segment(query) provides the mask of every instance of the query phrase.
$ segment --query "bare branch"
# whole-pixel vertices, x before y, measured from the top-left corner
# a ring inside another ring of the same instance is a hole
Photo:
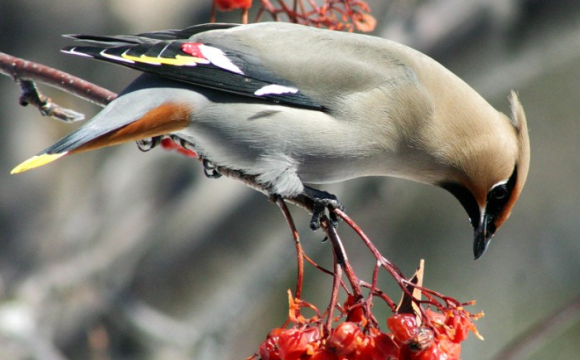
[[[262,185],[257,182],[255,176],[248,175],[238,170],[233,170],[220,167],[216,167],[216,171],[222,175],[242,182],[253,189],[263,193],[269,195],[268,190]],[[314,206],[312,199],[305,197],[307,196],[300,195],[294,198],[283,199],[297,206],[302,208],[311,213],[313,212]]]
[[[105,106],[117,96],[115,93],[84,80],[62,71],[40,64],[19,58],[0,52],[0,73],[4,74],[11,77],[17,82],[24,80],[30,80],[40,82],[55,88],[61,89],[81,98],[101,106]]]
[[[49,116],[65,122],[73,122],[83,120],[85,116],[83,114],[67,108],[62,107],[55,103],[48,97],[42,94],[38,89],[33,81],[19,79],[21,80],[17,80],[21,88],[22,92],[19,101],[22,106],[32,105],[39,109],[39,110],[43,116]]]

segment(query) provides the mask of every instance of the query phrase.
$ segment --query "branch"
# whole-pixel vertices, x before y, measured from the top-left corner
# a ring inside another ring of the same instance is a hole
[[[223,176],[243,182],[246,185],[253,189],[263,193],[269,196],[270,195],[267,189],[256,181],[256,176],[248,175],[238,170],[232,170],[219,167],[216,167],[216,171]],[[291,198],[285,198],[284,200],[309,212],[312,213],[314,208],[314,203],[311,199],[303,195],[298,195],[297,197]]]
[[[37,108],[43,116],[49,116],[65,122],[72,122],[79,121],[84,119],[84,114],[60,106],[55,103],[49,98],[41,93],[40,92],[33,81],[20,79],[16,81],[20,86],[22,92],[19,101],[21,106],[26,106],[30,104]]]
[[[0,52],[0,73],[11,77],[17,83],[21,85],[22,93],[20,100],[20,104],[24,106],[31,104],[38,108],[43,116],[51,116],[66,122],[77,121],[85,117],[83,115],[72,110],[61,107],[39,92],[33,81],[37,81],[58,89],[63,90],[81,98],[101,106],[105,106],[117,96],[115,93],[65,72],[40,64],[19,58]]]

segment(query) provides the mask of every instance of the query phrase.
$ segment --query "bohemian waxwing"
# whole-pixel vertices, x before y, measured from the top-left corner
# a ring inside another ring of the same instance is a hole
[[[102,111],[84,125],[52,146],[16,167],[11,173],[17,173],[46,164],[65,155],[122,143],[166,136],[182,140],[204,159],[217,166],[252,175],[273,194],[289,199],[303,193],[320,206],[339,206],[331,195],[306,187],[303,183],[327,183],[365,176],[392,176],[440,186],[453,194],[465,208],[475,231],[474,254],[477,259],[484,253],[492,236],[508,217],[526,181],[530,158],[529,142],[525,114],[516,94],[511,93],[512,119],[497,111],[463,81],[432,59],[403,45],[376,37],[325,30],[285,23],[260,23],[251,25],[213,24],[126,36],[71,35],[92,45],[66,47],[64,52],[114,63],[147,72],[138,78]]]

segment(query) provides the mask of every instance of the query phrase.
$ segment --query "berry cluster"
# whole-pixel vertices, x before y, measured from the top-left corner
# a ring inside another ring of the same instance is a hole
[[[261,360],[459,360],[461,349],[460,343],[466,339],[470,330],[479,337],[472,320],[482,315],[471,315],[461,307],[444,310],[442,314],[428,309],[423,312],[425,320],[420,322],[415,314],[402,313],[396,314],[387,319],[387,326],[391,333],[386,333],[371,325],[360,313],[361,307],[355,307],[354,315],[352,311],[348,313],[347,320],[329,331],[324,331],[324,327],[317,322],[302,322],[291,328],[277,328],[271,331],[259,348],[259,356]],[[362,321],[349,321],[353,319]]]
[[[260,0],[258,14],[254,22],[259,22],[263,12],[269,13],[275,21],[282,21],[285,16],[287,21],[307,25],[319,27],[325,27],[335,30],[341,30],[369,32],[373,30],[376,25],[376,21],[374,17],[370,15],[370,9],[368,4],[362,0],[327,0],[316,3],[310,0]],[[242,19],[242,23],[248,23],[248,11],[252,6],[252,0],[213,0],[214,7],[221,11],[231,11],[240,8],[243,12]],[[212,17],[212,21],[215,21],[215,13]]]
[[[321,331],[316,327],[281,329],[272,330],[265,341],[260,345],[259,352],[261,360],[337,360],[341,359],[366,360],[392,360],[399,359],[398,355],[399,351],[398,347],[390,336],[375,329],[370,329],[368,334],[363,333],[358,324],[351,322],[344,322],[339,325],[326,337],[321,336]]]

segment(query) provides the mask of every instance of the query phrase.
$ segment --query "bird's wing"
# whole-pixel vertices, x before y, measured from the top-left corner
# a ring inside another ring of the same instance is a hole
[[[234,40],[222,36],[214,37],[209,36],[213,31],[237,27],[232,24],[211,24],[187,28],[183,30],[169,30],[133,35],[107,36],[73,35],[68,36],[84,42],[89,42],[92,46],[70,46],[63,49],[65,53],[93,58],[121,65],[142,71],[157,74],[174,80],[245,96],[263,99],[276,103],[318,110],[323,109],[319,103],[303,93],[295,84],[281,76],[277,76],[273,71],[263,66],[258,53]],[[204,38],[197,39],[199,34],[204,34]]]
[[[93,44],[104,45],[107,47],[135,44],[153,43],[160,40],[181,40],[188,39],[193,36],[200,33],[212,30],[216,30],[227,29],[239,26],[239,24],[223,23],[210,23],[191,26],[184,29],[169,29],[151,32],[147,32],[134,35],[115,35],[111,36],[103,35],[94,35],[72,34],[64,35],[64,37],[71,38],[84,42]]]

